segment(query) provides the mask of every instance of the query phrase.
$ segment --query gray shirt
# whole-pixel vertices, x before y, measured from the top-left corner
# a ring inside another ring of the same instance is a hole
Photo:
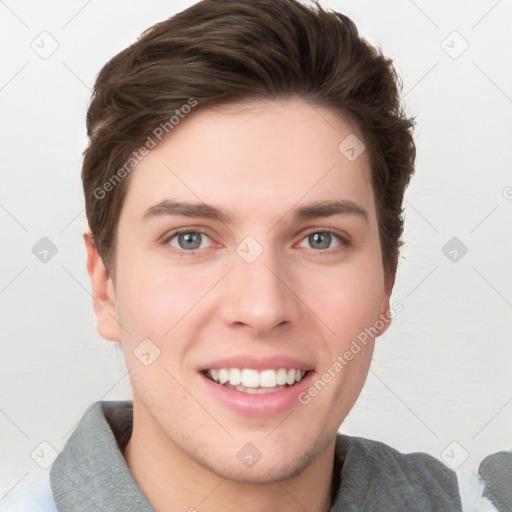
[[[512,452],[502,452],[488,456],[479,466],[480,479],[488,485],[479,482],[465,493],[461,504],[461,487],[456,474],[436,459],[424,453],[403,454],[382,443],[361,438],[339,435],[336,439],[332,486],[331,512],[372,511],[481,511],[512,512]],[[153,508],[138,485],[121,452],[131,437],[133,414],[131,402],[98,402],[90,406],[51,468],[50,474],[15,497],[0,502],[0,512],[52,512],[121,511],[154,512]]]
[[[336,442],[332,489],[333,498],[331,511],[373,511],[377,510],[440,511],[461,511],[461,506],[456,475],[435,458],[423,453],[404,455],[382,443],[360,438],[338,435]],[[59,511],[114,510],[145,512],[154,511],[135,480],[120,451],[127,443],[131,435],[132,407],[130,402],[97,402],[90,407],[52,467],[50,477],[54,498]]]

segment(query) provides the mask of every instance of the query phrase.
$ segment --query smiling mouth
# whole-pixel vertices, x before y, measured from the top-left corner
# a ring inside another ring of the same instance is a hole
[[[309,371],[301,369],[290,369],[282,368],[259,371],[254,369],[224,368],[218,369],[210,369],[202,372],[207,378],[220,385],[242,392],[250,394],[265,394],[283,390],[291,387],[300,382]]]

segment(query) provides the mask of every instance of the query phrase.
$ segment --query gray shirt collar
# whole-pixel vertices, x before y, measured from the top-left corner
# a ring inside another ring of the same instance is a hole
[[[423,453],[405,455],[382,443],[361,438],[338,435],[336,441],[333,480],[331,512],[342,511],[408,510],[412,511],[441,510],[448,512],[461,510],[456,475],[435,458]],[[138,485],[121,452],[131,436],[132,424],[132,402],[98,402],[90,406],[53,465],[50,474],[50,479],[55,501],[59,511],[122,511],[155,512]]]
[[[55,502],[59,511],[122,511],[155,512],[138,485],[121,452],[131,435],[132,415],[131,402],[97,402],[90,406],[51,468],[50,479]]]

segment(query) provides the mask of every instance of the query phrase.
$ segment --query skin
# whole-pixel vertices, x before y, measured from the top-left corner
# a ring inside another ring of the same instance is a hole
[[[290,510],[324,511],[328,509],[336,432],[359,395],[369,368],[375,340],[371,340],[308,405],[297,404],[284,414],[255,417],[240,415],[205,394],[196,368],[223,355],[289,356],[311,361],[317,379],[349,347],[354,339],[388,310],[393,279],[386,278],[383,267],[367,151],[351,163],[338,149],[340,142],[358,129],[332,111],[297,98],[278,101],[261,101],[193,112],[134,169],[119,220],[115,263],[107,274],[90,236],[85,235],[98,331],[103,338],[121,343],[133,386],[134,433],[123,455],[149,501],[158,511],[187,510],[235,511]],[[231,222],[174,215],[159,215],[143,220],[146,209],[165,200],[205,202],[234,216]],[[366,211],[367,216],[344,214],[297,221],[290,211],[307,203],[348,199]],[[170,238],[174,230],[183,228],[204,233],[200,248],[192,252],[181,246],[179,237]],[[248,236],[252,236],[264,250],[250,265],[237,254],[236,247]],[[160,357],[146,367],[133,352],[147,337],[160,349]],[[250,441],[263,455],[255,465],[247,469],[237,457],[237,452]],[[349,243],[334,235],[323,250],[307,236],[332,229]]]

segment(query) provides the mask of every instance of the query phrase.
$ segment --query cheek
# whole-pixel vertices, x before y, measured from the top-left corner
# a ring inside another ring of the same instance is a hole
[[[304,296],[308,296],[307,304],[312,306],[312,310],[334,331],[336,340],[343,342],[377,320],[384,296],[384,290],[382,273],[377,263],[357,266],[352,265],[342,266],[334,271],[316,276],[303,283]]]
[[[187,355],[201,332],[212,318],[211,304],[208,295],[222,275],[216,270],[201,271],[177,265],[171,266],[167,263],[153,259],[149,265],[147,255],[138,257],[133,255],[126,259],[118,274],[121,285],[117,291],[118,318],[126,330],[122,339],[123,349],[128,357],[132,357],[133,352],[144,339],[148,338],[155,343],[160,351],[158,363],[173,371],[181,371],[188,361]]]
[[[119,269],[118,280],[121,284],[116,292],[117,298],[117,309],[121,322],[125,323],[130,335],[161,339],[165,338],[166,334],[192,309],[200,296],[203,287],[199,281],[198,276],[185,274],[178,269],[170,271],[157,265],[150,265],[134,258],[130,261],[126,261],[125,267]]]

